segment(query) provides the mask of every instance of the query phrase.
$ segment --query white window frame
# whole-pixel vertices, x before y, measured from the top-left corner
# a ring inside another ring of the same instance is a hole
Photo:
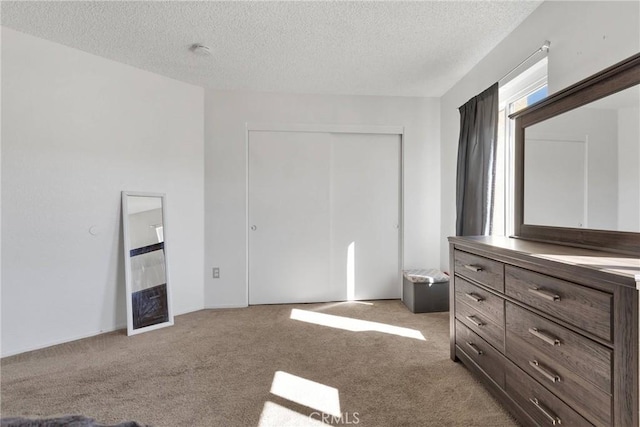
[[[500,235],[513,235],[514,231],[514,160],[515,122],[507,117],[515,112],[514,103],[520,99],[548,85],[548,64],[547,55],[512,79],[501,85],[499,89],[499,112],[504,109],[504,122],[505,126],[504,133],[505,142],[504,147],[505,151],[505,171],[495,171],[505,173],[504,180],[505,185],[504,192],[504,206],[494,206],[494,212],[498,209],[503,209],[504,221],[504,230],[493,229],[491,234]]]

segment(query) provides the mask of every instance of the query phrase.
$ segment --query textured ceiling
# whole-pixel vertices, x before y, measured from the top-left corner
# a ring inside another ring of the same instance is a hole
[[[441,96],[533,11],[542,1],[469,1],[379,2],[265,2],[101,1],[43,1],[2,1],[2,25],[52,41],[196,85],[217,89],[304,93],[413,96]],[[213,55],[209,57],[196,56],[187,49],[196,41],[211,46]]]

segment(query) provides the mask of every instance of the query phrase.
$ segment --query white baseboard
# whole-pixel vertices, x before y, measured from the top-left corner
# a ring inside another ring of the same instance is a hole
[[[2,358],[16,355],[32,351],[39,350],[53,346],[67,343],[83,339],[92,337],[103,334],[108,333],[127,328],[127,324],[126,323],[118,325],[112,328],[102,329],[102,330],[80,335],[51,341],[43,344],[31,347],[25,347],[18,350],[5,353],[0,354]]]
[[[245,304],[223,304],[221,305],[217,304],[215,305],[206,305],[205,304],[204,309],[218,309],[239,308],[246,308],[249,306]]]
[[[1,358],[12,356],[32,351],[39,350],[53,346],[67,343],[108,333],[127,328],[127,324],[123,323],[110,328],[103,329],[85,334],[49,341],[40,345],[25,347],[5,353],[4,352],[0,353]],[[246,305],[228,304],[230,305],[220,305],[199,307],[195,309],[186,312],[174,313],[174,316],[178,316],[190,313],[204,309],[244,308],[246,308]]]
[[[34,346],[24,347],[7,353],[1,352],[0,355],[2,358],[16,355],[32,351],[39,350],[53,346],[92,337],[103,334],[112,332],[123,329],[126,331],[127,327],[127,323],[115,325],[114,327],[101,329],[101,330],[75,336],[49,341],[45,343]],[[203,309],[203,307],[199,307],[188,311],[178,313],[174,313],[174,317],[193,312],[198,311]]]

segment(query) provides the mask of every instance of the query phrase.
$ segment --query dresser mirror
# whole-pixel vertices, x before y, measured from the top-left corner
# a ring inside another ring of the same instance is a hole
[[[512,115],[516,122],[515,171],[515,237],[603,249],[632,254],[640,254],[640,53]]]
[[[127,324],[128,336],[161,327],[172,325],[173,321],[168,283],[167,262],[165,240],[166,229],[165,200],[164,194],[124,191],[122,195],[123,223],[127,304],[128,319]]]

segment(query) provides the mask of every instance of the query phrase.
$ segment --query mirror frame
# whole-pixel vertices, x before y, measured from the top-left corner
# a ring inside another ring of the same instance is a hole
[[[511,119],[515,119],[514,178],[514,237],[529,240],[541,241],[588,248],[593,248],[634,255],[640,255],[640,233],[603,230],[532,225],[524,223],[524,147],[525,129],[535,124],[623,90],[640,84],[640,52],[579,82],[551,95],[536,103],[509,116]]]
[[[168,254],[166,242],[167,238],[166,194],[161,193],[130,191],[122,191],[122,205],[123,236],[126,294],[127,320],[127,335],[133,335],[173,325],[174,321],[172,306],[172,298],[171,293]],[[134,329],[133,325],[132,282],[130,253],[131,249],[128,215],[129,210],[128,205],[128,196],[141,197],[155,197],[160,198],[161,203],[162,215],[164,252],[165,260],[165,272],[168,321],[159,323]]]

